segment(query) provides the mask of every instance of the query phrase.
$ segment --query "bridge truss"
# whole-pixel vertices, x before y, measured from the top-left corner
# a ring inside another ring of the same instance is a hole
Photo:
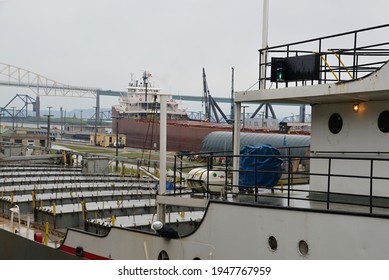
[[[8,81],[0,81],[0,85],[9,86],[22,87],[26,87],[33,91],[38,97],[43,95],[50,96],[67,96],[78,97],[95,98],[97,94],[98,88],[86,87],[73,86],[64,84],[28,70],[8,64],[0,63],[0,75],[6,76],[8,79]]]

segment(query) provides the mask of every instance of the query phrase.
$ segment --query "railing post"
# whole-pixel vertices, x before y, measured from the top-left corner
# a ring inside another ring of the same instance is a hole
[[[224,191],[225,195],[225,198],[227,198],[228,186],[228,165],[227,156],[225,156],[225,193]]]
[[[176,194],[176,166],[177,168],[176,163],[177,155],[175,155],[174,157],[174,161],[173,176],[173,182],[174,190],[174,194]]]
[[[339,81],[341,81],[342,80],[341,75],[341,55],[339,51],[338,67],[338,71]]]
[[[259,201],[258,200],[258,193],[257,178],[257,156],[255,156],[254,172],[254,176],[255,188],[255,202]]]
[[[318,49],[319,55],[321,55],[322,41],[323,40],[319,39],[319,44]],[[323,79],[323,78],[321,75],[319,78],[318,84],[321,84],[321,82]],[[326,71],[324,71],[325,78],[324,79],[326,78]],[[322,61],[321,59],[320,61],[320,65],[321,65]],[[321,67],[320,66],[320,71],[321,71]]]
[[[357,69],[356,56],[357,40],[357,32],[355,32],[354,35],[354,42],[353,59],[353,78],[355,79],[359,78],[357,76]]]
[[[207,179],[206,184],[207,196],[205,197],[209,198],[210,193],[209,192],[209,173],[211,168],[212,170],[212,163],[213,159],[212,155],[209,155],[207,158],[207,167],[206,171],[207,173],[206,172]]]
[[[263,86],[261,87],[263,80],[264,82],[262,75],[262,49],[259,54],[259,78],[258,76],[259,84],[259,88],[260,90],[264,88]]]
[[[327,190],[327,210],[329,210],[330,198],[330,185],[331,169],[331,158],[328,158],[329,162],[328,163],[328,175],[327,173],[328,177]]]
[[[183,163],[183,157],[181,154],[180,159],[180,194],[182,191],[182,184],[183,180],[182,175],[183,165],[182,167]]]
[[[289,151],[288,152],[288,187],[287,204],[289,208],[290,205],[290,195],[291,179],[291,157]]]
[[[287,48],[286,52],[287,50],[287,57],[289,57],[290,50],[290,46],[288,44]],[[288,87],[288,83],[286,80],[285,85],[285,87]]]
[[[370,162],[370,214],[372,214],[373,210],[373,159],[371,159]]]

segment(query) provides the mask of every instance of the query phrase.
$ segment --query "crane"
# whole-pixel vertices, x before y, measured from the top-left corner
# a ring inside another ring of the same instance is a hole
[[[212,122],[220,123],[221,121],[218,115],[218,111],[224,120],[224,121],[229,123],[230,121],[219,106],[212,96],[211,96],[206,79],[205,68],[203,68],[203,99],[202,101],[205,106],[205,120],[209,120],[207,121]]]

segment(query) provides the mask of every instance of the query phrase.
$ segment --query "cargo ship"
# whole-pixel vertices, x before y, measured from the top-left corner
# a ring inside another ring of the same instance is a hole
[[[158,149],[159,145],[158,141],[159,125],[159,114],[161,89],[153,86],[150,80],[151,75],[144,71],[142,81],[131,81],[128,86],[126,94],[119,98],[119,104],[112,107],[112,125],[113,133],[126,134],[126,146],[130,147],[146,149]],[[181,107],[179,103],[170,96],[168,96],[167,111],[167,151],[180,151],[199,152],[204,138],[210,133],[214,131],[232,131],[232,125],[227,123],[213,123],[206,120],[194,120],[190,119],[186,110]],[[247,128],[246,131],[263,131],[259,128],[251,129]]]

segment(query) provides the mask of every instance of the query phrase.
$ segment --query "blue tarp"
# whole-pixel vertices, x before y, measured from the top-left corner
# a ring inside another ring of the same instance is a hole
[[[173,184],[169,181],[166,181],[166,190],[169,191],[173,190],[174,188]],[[156,189],[158,190],[160,189],[159,182],[156,184]]]
[[[241,150],[239,186],[244,187],[257,186],[270,188],[276,185],[281,176],[281,168],[282,160],[278,157],[280,154],[279,150],[275,149],[270,145],[247,145]],[[256,157],[255,155],[261,155]],[[243,155],[248,155],[246,157]]]

